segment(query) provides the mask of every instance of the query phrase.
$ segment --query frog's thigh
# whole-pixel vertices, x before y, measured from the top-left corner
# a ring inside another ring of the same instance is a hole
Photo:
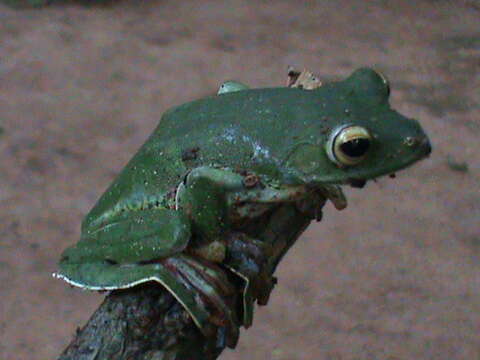
[[[68,249],[63,253],[61,263],[86,263],[98,261],[104,261],[110,263],[129,264],[167,257],[182,251],[188,244],[190,237],[190,223],[187,217],[180,211],[165,209],[150,209],[123,213],[111,219],[107,224],[100,228],[92,231],[86,231],[77,245]]]
[[[219,237],[224,224],[227,209],[226,194],[230,191],[234,191],[243,187],[242,176],[231,171],[206,167],[199,167],[191,171],[187,177],[184,184],[180,186],[177,192],[177,208],[183,210],[191,219],[196,231],[201,235],[204,240],[210,241]]]

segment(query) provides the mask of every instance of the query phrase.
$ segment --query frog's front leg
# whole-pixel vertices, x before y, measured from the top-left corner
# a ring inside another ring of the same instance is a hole
[[[253,175],[245,176],[229,170],[206,167],[199,167],[191,171],[177,189],[176,202],[176,207],[188,216],[192,224],[192,229],[194,240],[189,250],[195,254],[210,261],[222,263],[226,258],[227,249],[226,236],[231,230],[232,225],[239,225],[235,223],[237,215],[231,215],[238,213],[239,217],[250,218],[258,216],[261,212],[275,204],[287,201],[294,201],[305,194],[306,189],[303,187],[279,189],[263,186],[258,178]],[[257,246],[262,243],[252,239],[248,239],[246,249]],[[249,258],[256,258],[265,250],[260,248],[257,253],[253,252],[248,255]],[[243,207],[239,205],[247,203],[255,205]],[[252,176],[257,179],[252,183]],[[240,270],[248,271],[246,267]],[[258,263],[260,259],[253,262]]]
[[[230,214],[238,201],[256,198],[263,192],[261,186],[253,188],[248,178],[232,171],[205,167],[201,167],[193,170],[188,174],[184,182],[177,188],[176,207],[188,216],[192,224],[192,230],[194,239],[188,249],[189,252],[213,262],[221,263],[233,272],[245,280],[244,295],[244,316],[243,325],[249,326],[252,317],[253,301],[259,298],[257,288],[264,288],[264,284],[272,280],[263,280],[262,271],[268,257],[268,248],[262,241],[254,239],[239,231],[233,231]],[[267,198],[271,201],[271,196],[263,194],[263,201]]]
[[[243,292],[243,324],[246,328],[251,325],[255,300],[260,305],[266,305],[272,290],[276,283],[276,278],[272,276],[268,263],[270,258],[274,252],[272,245],[258,239],[252,238],[241,232],[232,232],[227,236],[228,252],[224,264],[245,281]],[[243,226],[262,218],[263,214],[273,210],[279,205],[285,203],[295,203],[309,196],[311,189],[304,185],[275,188],[261,183],[262,182],[252,174],[245,177],[246,185],[241,191],[233,192],[228,194],[228,199],[230,214],[230,219],[237,229],[242,229]]]
[[[306,216],[313,220],[321,221],[322,217],[322,209],[326,201],[330,200],[337,210],[342,210],[346,208],[347,204],[347,200],[340,187],[336,185],[323,184],[322,186],[313,189],[313,190],[309,196],[300,200],[296,204],[298,210]]]
[[[231,171],[207,167],[199,167],[191,171],[177,189],[176,202],[176,207],[187,215],[191,221],[195,242],[190,248],[190,251],[199,256],[213,262],[223,262],[226,256],[226,246],[222,234],[227,229],[227,214],[228,210],[227,195],[230,192],[237,191],[243,187],[242,176]]]

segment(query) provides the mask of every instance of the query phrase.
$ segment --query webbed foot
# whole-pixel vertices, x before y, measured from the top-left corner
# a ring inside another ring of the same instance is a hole
[[[269,296],[277,280],[269,274],[266,270],[267,263],[271,250],[270,246],[243,233],[237,232],[231,232],[226,236],[227,255],[224,262],[224,265],[245,281],[245,285],[243,295],[243,326],[248,327],[251,325],[253,317],[253,305],[256,300],[259,305],[264,305],[268,302]]]
[[[216,263],[220,263],[224,261],[226,256],[226,247],[224,243],[218,240],[215,240],[210,243],[193,248],[190,251],[191,253],[204,259]]]

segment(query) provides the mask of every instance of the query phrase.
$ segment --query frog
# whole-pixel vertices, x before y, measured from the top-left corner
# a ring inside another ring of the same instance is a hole
[[[419,122],[401,114],[389,106],[390,84],[384,75],[370,68],[359,68],[342,80],[323,83],[311,74],[290,72],[286,87],[250,88],[241,82],[229,81],[221,85],[217,93],[167,110],[156,128],[82,221],[80,241],[62,253],[56,276],[72,285],[91,290],[115,290],[128,288],[149,282],[156,282],[163,286],[178,300],[204,335],[210,336],[221,327],[224,340],[229,347],[236,347],[239,326],[249,327],[252,322],[254,304],[265,305],[276,282],[269,259],[286,249],[277,249],[248,231],[249,223],[261,228],[265,218],[283,204],[293,204],[308,219],[320,221],[323,207],[328,200],[340,211],[348,205],[341,186],[363,187],[368,181],[397,172],[429,156],[431,147],[429,139]],[[235,304],[237,282],[241,282],[241,305]]]

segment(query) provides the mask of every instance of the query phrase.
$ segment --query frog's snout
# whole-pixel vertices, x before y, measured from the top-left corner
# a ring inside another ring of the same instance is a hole
[[[404,140],[404,144],[409,147],[413,148],[419,153],[425,157],[429,156],[432,150],[432,148],[429,140],[427,136],[425,134],[424,136],[418,137],[406,137]]]

